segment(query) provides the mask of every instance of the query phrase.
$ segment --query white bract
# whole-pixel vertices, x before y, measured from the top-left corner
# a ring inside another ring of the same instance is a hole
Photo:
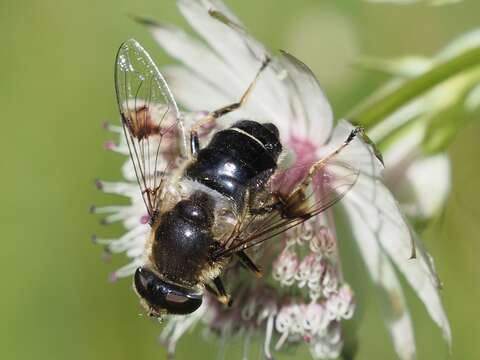
[[[342,323],[353,317],[355,308],[354,291],[343,276],[341,258],[337,244],[344,239],[337,237],[334,214],[329,210],[274,240],[275,253],[269,262],[262,264],[265,274],[264,279],[256,280],[237,266],[225,273],[225,282],[234,299],[233,307],[228,308],[206,294],[201,308],[189,316],[167,317],[161,337],[171,355],[180,337],[196,323],[203,323],[207,330],[219,334],[221,338],[243,337],[245,344],[245,359],[249,358],[251,338],[260,334],[266,358],[272,358],[272,353],[290,345],[306,344],[315,359],[336,358],[343,346]],[[378,288],[378,295],[385,306],[385,322],[400,359],[412,359],[416,352],[410,316],[395,268],[402,274],[426,307],[432,318],[442,329],[445,339],[450,343],[450,328],[440,301],[437,280],[429,255],[419,248],[417,259],[411,259],[411,232],[392,195],[382,181],[382,165],[368,144],[357,138],[338,155],[338,160],[361,170],[357,182],[340,202],[349,223],[355,241],[371,278]],[[174,95],[190,119],[238,100],[252,79],[268,51],[246,33],[238,19],[219,1],[182,0],[177,2],[183,15],[205,43],[195,39],[175,27],[149,23],[153,36],[164,49],[182,63],[162,69]],[[341,119],[335,128],[331,108],[312,72],[303,63],[283,52],[264,71],[246,105],[220,121],[247,119],[273,123],[279,128],[282,142],[289,151],[287,158],[290,165],[311,163],[325,156],[342,144],[354,126]],[[105,222],[122,221],[127,231],[120,239],[95,239],[111,252],[125,252],[132,262],[115,272],[111,279],[131,275],[144,261],[144,247],[149,230],[146,213],[129,158],[123,169],[124,181],[115,183],[97,182],[102,191],[129,196],[131,205],[96,208],[95,212],[106,214]],[[125,142],[121,136],[120,144],[107,143],[106,147],[123,155],[127,154]],[[332,176],[340,176],[343,168],[329,165],[325,171]],[[120,127],[108,125],[111,130],[120,133]],[[299,175],[288,171],[287,176]]]

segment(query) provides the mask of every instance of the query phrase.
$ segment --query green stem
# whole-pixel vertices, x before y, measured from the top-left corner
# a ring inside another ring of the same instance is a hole
[[[475,47],[464,52],[436,66],[427,72],[417,77],[407,81],[399,87],[381,96],[369,99],[351,112],[346,118],[355,124],[361,125],[367,128],[371,127],[381,121],[386,117],[416,97],[444,81],[465,71],[472,67],[480,65],[480,47]]]

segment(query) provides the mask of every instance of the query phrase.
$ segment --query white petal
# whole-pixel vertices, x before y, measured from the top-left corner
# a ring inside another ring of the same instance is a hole
[[[212,109],[217,109],[222,106],[231,102],[226,94],[192,72],[185,67],[177,66],[171,66],[164,69],[165,76],[173,93],[175,94],[177,100],[182,106],[191,111],[209,111]],[[261,122],[266,119],[257,116],[251,106],[247,107],[242,107],[235,111],[223,116],[219,121],[222,128],[227,126],[239,119],[247,119],[256,120]],[[287,129],[279,129],[282,131],[287,131]]]
[[[400,359],[405,360],[414,358],[415,354],[415,346],[414,335],[410,315],[404,297],[403,291],[390,261],[379,246],[374,234],[363,217],[361,210],[350,203],[346,201],[342,203],[348,214],[353,235],[357,241],[357,244],[371,278],[378,287],[378,296],[380,296],[385,324],[390,333],[394,347]]]
[[[462,52],[472,48],[480,45],[480,29],[477,28],[471,31],[462,34],[455,39],[436,56],[439,60],[449,59],[457,55]]]
[[[380,177],[383,170],[383,166],[378,159],[376,159],[371,148],[362,140],[357,136],[353,141],[336,156],[336,159],[340,161],[351,165],[358,169],[366,176],[374,178]],[[319,148],[317,152],[317,157],[322,158],[340,147],[348,137],[354,128],[351,124],[344,120],[341,120],[335,128],[330,140],[325,146]]]
[[[167,346],[168,355],[167,358],[173,358],[175,351],[176,345],[179,340],[187,331],[191,331],[200,320],[205,318],[206,313],[209,305],[204,302],[197,311],[191,314],[180,316],[171,315],[167,316],[165,320],[166,324],[163,329],[160,335],[160,341]]]
[[[262,60],[265,50],[261,45],[256,42],[251,42],[244,36],[218,20],[212,17],[209,13],[210,10],[214,10],[223,11],[216,7],[211,1],[205,0],[178,0],[179,9],[190,24],[207,42],[226,63],[238,74],[239,78],[243,78],[245,87],[248,85],[248,81],[258,68],[259,64]],[[228,13],[223,15],[228,17]],[[225,11],[224,5],[222,10]],[[240,23],[236,25],[242,26]]]
[[[439,154],[437,155],[423,158],[413,162],[407,170],[406,174],[406,186],[411,188],[415,197],[415,207],[412,215],[422,218],[428,218],[436,215],[443,206],[450,192],[451,186],[451,182],[450,175],[451,171],[449,157],[445,154]]]
[[[360,58],[357,62],[359,66],[366,68],[384,72],[391,75],[401,77],[406,77],[408,78],[418,76],[427,71],[430,70],[433,65],[433,61],[426,57],[414,56],[406,56],[390,60],[391,59],[386,59],[370,57],[366,57]]]
[[[383,156],[385,165],[388,170],[386,170],[386,177],[389,178],[391,173],[395,179],[404,174],[405,170],[415,158],[417,158],[420,153],[419,149],[425,133],[425,125],[420,122],[415,124],[396,136],[386,147],[383,152]]]
[[[281,64],[286,68],[290,78],[293,81],[293,85],[297,92],[304,114],[305,121],[304,125],[304,129],[292,129],[298,132],[303,131],[299,135],[309,138],[315,145],[323,145],[331,134],[333,123],[333,115],[331,107],[323,92],[320,87],[318,82],[315,76],[309,68],[302,62],[286,52],[282,52]]]
[[[207,42],[216,53],[218,57],[222,59],[241,84],[240,90],[234,100],[237,101],[252,81],[262,62],[268,54],[267,50],[259,43],[245,33],[237,19],[232,19],[229,12],[220,2],[189,0],[178,1],[180,10],[192,26]],[[280,128],[282,136],[288,132],[282,130],[294,120],[288,90],[272,65],[268,66],[262,74],[245,106],[249,110],[257,117],[276,124]],[[236,25],[229,26],[208,14],[210,10],[220,11],[227,20]],[[222,82],[222,89],[227,89],[232,86],[227,79]],[[216,70],[210,67],[204,75],[208,78],[208,74]]]
[[[230,102],[231,101],[228,96],[224,94],[221,90],[217,88],[212,84],[201,79],[198,75],[184,67],[180,66],[170,66],[164,69],[165,77],[178,102],[184,107],[190,111],[207,111],[218,108]]]
[[[168,26],[157,24],[151,24],[150,28],[155,39],[169,54],[184,63],[196,76],[225,94],[226,100],[220,106],[236,101],[246,88],[245,79],[240,79],[230,67],[210,49],[206,46],[188,35],[180,29],[172,26]],[[203,93],[197,93],[196,97],[202,98]],[[203,110],[210,108],[203,107]],[[183,85],[187,87],[189,83]]]
[[[178,86],[172,85],[173,93],[183,98],[183,104],[190,110],[211,110],[238,100],[254,77],[262,61],[268,52],[262,45],[246,34],[239,23],[222,3],[209,1],[181,0],[179,4],[180,9],[190,23],[205,39],[213,51],[174,27],[159,25],[151,25],[154,37],[171,55],[181,60],[193,72],[187,77],[204,83],[200,87],[212,90],[207,92],[193,92],[189,82],[177,82]],[[288,57],[281,65],[274,61],[262,74],[244,108],[244,113],[257,120],[274,122],[279,128],[284,141],[291,131],[301,135],[312,134],[312,140],[317,144],[322,144],[330,134],[333,121],[331,109],[314,76],[309,69]],[[208,14],[210,10],[221,11],[229,26]],[[284,70],[283,66],[287,66],[290,76],[288,85],[283,78]],[[220,100],[214,103],[216,107],[211,108],[212,102],[206,99],[228,99],[220,105]],[[178,78],[186,78],[184,71]],[[235,112],[235,117],[240,118],[240,112]],[[193,99],[187,99],[185,94]]]
[[[466,109],[473,112],[473,111],[477,110],[480,106],[480,84],[477,84],[477,85],[473,87],[471,91],[468,94],[465,100],[465,105]]]
[[[380,246],[404,276],[426,307],[431,317],[442,329],[445,340],[450,344],[451,340],[450,328],[438,292],[438,280],[433,268],[430,256],[419,247],[419,256],[415,259],[411,259],[412,241],[411,231],[404,219],[393,196],[381,180],[379,163],[376,159],[371,148],[361,141],[353,141],[342,154],[343,160],[360,167],[361,173],[354,187],[347,193],[342,201],[347,210],[354,208],[362,215],[364,226],[368,227]],[[332,137],[332,141],[346,138],[353,127],[342,120],[336,128]],[[361,242],[361,237],[356,241]]]
[[[450,172],[450,163],[447,155],[441,154],[426,157],[421,155],[419,150],[425,133],[425,124],[419,123],[402,132],[384,151],[383,155],[386,167],[385,174],[385,182],[401,204],[406,214],[421,218],[427,218],[436,215],[447,199],[451,187]]]

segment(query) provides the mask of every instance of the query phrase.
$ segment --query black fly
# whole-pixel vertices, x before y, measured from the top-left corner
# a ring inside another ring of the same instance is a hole
[[[158,317],[164,314],[189,314],[201,306],[203,291],[210,291],[225,305],[231,301],[220,278],[225,267],[234,257],[259,277],[262,272],[245,251],[272,238],[322,212],[340,200],[354,184],[359,171],[337,161],[336,155],[358,135],[355,129],[341,146],[328,156],[317,162],[294,169],[301,176],[293,184],[287,172],[278,170],[279,156],[284,150],[277,127],[273,124],[244,119],[214,133],[206,146],[201,146],[198,133],[200,129],[242,106],[248,98],[258,78],[270,62],[270,58],[265,59],[254,79],[239,101],[211,112],[189,129],[185,129],[181,114],[165,80],[147,52],[134,40],[129,40],[121,45],[116,58],[115,79],[116,93],[124,131],[143,199],[150,218],[151,231],[147,244],[147,259],[145,264],[137,269],[134,278],[134,287],[149,315]],[[325,166],[334,162],[343,169],[341,177],[326,177]],[[172,148],[179,150],[186,158],[179,164],[178,159],[169,158]]]

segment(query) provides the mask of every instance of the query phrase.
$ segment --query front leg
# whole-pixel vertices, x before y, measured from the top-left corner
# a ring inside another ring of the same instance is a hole
[[[205,288],[216,297],[219,302],[225,305],[231,306],[233,302],[230,295],[228,294],[227,293],[225,289],[222,281],[220,277],[216,277],[213,281],[213,286],[207,285],[206,283]]]
[[[210,112],[205,116],[196,122],[192,127],[190,131],[190,141],[191,153],[194,158],[199,150],[199,140],[198,131],[201,126],[208,125],[213,123],[219,118],[241,107],[246,102],[254,87],[260,75],[271,61],[270,57],[266,57],[263,62],[255,77],[241,97],[239,101]]]

